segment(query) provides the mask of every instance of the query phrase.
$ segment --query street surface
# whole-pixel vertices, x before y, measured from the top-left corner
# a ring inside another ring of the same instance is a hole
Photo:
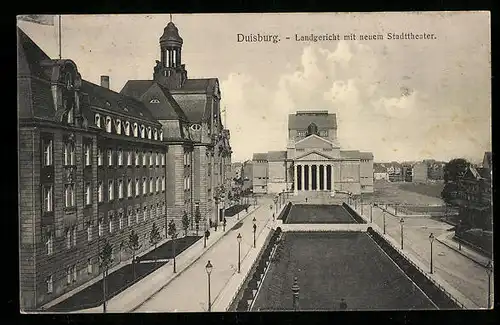
[[[257,238],[265,227],[271,224],[274,205],[271,198],[259,198],[259,208],[243,221],[241,226],[232,230],[209,249],[204,255],[181,274],[179,275],[163,289],[144,302],[135,312],[200,312],[208,310],[208,278],[205,267],[209,259],[213,267],[210,284],[211,288],[211,299],[212,303],[217,300],[218,296],[237,271],[238,259],[238,243],[236,238],[238,233],[242,235],[241,248],[242,262],[253,247],[253,220],[255,216],[257,228],[256,233]],[[268,207],[273,203],[273,210]]]
[[[433,244],[433,260],[434,272],[456,289],[476,304],[478,308],[487,308],[488,286],[488,276],[485,268],[479,265],[452,249],[434,239]],[[429,217],[404,217],[403,234],[403,250],[409,252],[420,260],[424,265],[430,265],[430,246],[429,235],[431,232],[437,237],[448,232],[446,231],[452,227],[444,222],[434,220]],[[401,235],[401,231],[400,222],[401,216],[396,217],[386,212],[386,233],[400,243]],[[373,208],[373,222],[383,229],[383,214],[381,208]],[[364,206],[363,214],[369,218],[369,206]],[[491,280],[491,291],[493,292],[494,284],[492,275]]]

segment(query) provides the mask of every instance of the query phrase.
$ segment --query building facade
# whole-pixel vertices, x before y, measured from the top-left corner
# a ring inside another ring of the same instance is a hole
[[[293,179],[293,191],[296,195],[302,192],[318,191],[334,197],[336,191],[347,192],[354,194],[373,193],[373,153],[352,150],[348,151],[341,150],[337,137],[337,123],[335,114],[330,114],[326,111],[311,111],[299,112],[289,115],[288,125],[287,170],[289,165],[292,172],[289,179]]]
[[[428,166],[426,162],[418,162],[413,165],[412,174],[412,181],[416,183],[423,183],[427,182],[428,178]]]
[[[269,171],[268,157],[267,153],[254,153],[253,157],[252,170],[252,192],[256,194],[263,194],[268,193],[268,189]]]
[[[113,246],[113,266],[129,258],[129,254],[123,249],[131,231],[138,233],[143,249],[149,248],[149,233],[154,222],[165,233],[165,226],[172,218],[181,229],[180,219],[185,211],[193,220],[194,208],[199,207],[204,218],[203,226],[221,219],[220,207],[227,192],[224,187],[229,181],[231,154],[228,131],[222,126],[219,109],[220,93],[217,79],[189,79],[181,58],[182,41],[175,26],[169,22],[160,40],[161,59],[154,68],[153,80],[130,80],[119,94],[109,89],[109,77],[103,76],[99,85],[83,80],[75,63],[68,59],[51,60],[25,33],[18,29],[18,66],[19,170],[19,228],[21,309],[26,310],[36,309],[59,296],[75,288],[100,274],[98,257],[105,240]]]

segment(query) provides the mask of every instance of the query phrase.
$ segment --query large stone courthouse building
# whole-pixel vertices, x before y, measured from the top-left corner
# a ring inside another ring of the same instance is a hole
[[[326,111],[298,111],[294,114],[290,114],[288,118],[288,143],[286,151],[271,151],[267,153],[255,153],[252,161],[253,193],[279,193],[284,191],[292,192],[296,195],[303,193],[333,196],[337,192],[357,194],[373,192],[373,153],[354,150],[341,150],[337,135],[337,125],[336,114],[331,114]]]
[[[165,225],[173,219],[181,230],[181,218],[186,213],[193,222],[194,213],[199,210],[202,217],[201,230],[205,228],[209,220],[216,222],[222,219],[221,208],[227,193],[221,185],[228,185],[230,181],[231,155],[228,132],[222,124],[219,104],[221,97],[218,78],[190,79],[181,58],[183,41],[176,26],[169,22],[159,40],[160,60],[156,61],[151,80],[129,80],[119,93],[109,89],[109,77],[102,76],[100,85],[84,80],[78,71],[77,65],[71,59],[50,59],[21,29],[17,29],[18,64],[17,81],[18,86],[19,150],[19,234],[21,310],[33,310],[90,280],[100,274],[98,258],[104,239],[112,244],[114,265],[130,257],[123,248],[131,231],[135,231],[143,243],[142,250],[149,248],[148,236],[154,223],[161,229],[165,239]]]

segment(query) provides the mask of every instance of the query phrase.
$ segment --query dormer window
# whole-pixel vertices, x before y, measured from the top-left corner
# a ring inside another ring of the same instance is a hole
[[[193,124],[191,127],[191,129],[197,131],[201,129],[201,125],[199,124]]]
[[[145,138],[145,127],[146,126],[142,125],[141,124],[140,129],[141,138]]]
[[[106,132],[111,133],[111,117],[107,116],[109,117],[106,117]]]
[[[101,128],[101,116],[99,114],[95,114],[95,123],[96,127]]]
[[[155,104],[157,104],[161,102],[157,99],[155,98],[153,99],[152,100],[151,98],[150,103]]]
[[[163,141],[163,132],[164,131],[160,130],[159,135],[160,141]]]
[[[112,104],[108,101],[106,101],[106,104],[109,108],[111,105]]]
[[[153,136],[154,134],[154,140],[157,140],[158,138],[158,134],[157,129],[154,129]]]
[[[139,124],[135,123],[133,125],[133,135],[134,137],[138,137],[138,125]]]
[[[147,130],[147,138],[150,139],[152,138],[151,127],[148,127]]]
[[[119,134],[121,134],[121,120],[117,119],[115,122],[116,133]]]
[[[130,134],[130,122],[128,121],[127,120],[124,124],[124,131],[126,136],[129,136]]]

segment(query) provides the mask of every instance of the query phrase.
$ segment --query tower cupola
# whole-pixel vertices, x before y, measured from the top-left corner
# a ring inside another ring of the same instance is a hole
[[[181,59],[181,55],[183,40],[180,36],[177,28],[174,23],[170,21],[164,29],[163,35],[160,37],[161,59],[162,66],[165,67],[174,68],[180,66],[182,63]]]

